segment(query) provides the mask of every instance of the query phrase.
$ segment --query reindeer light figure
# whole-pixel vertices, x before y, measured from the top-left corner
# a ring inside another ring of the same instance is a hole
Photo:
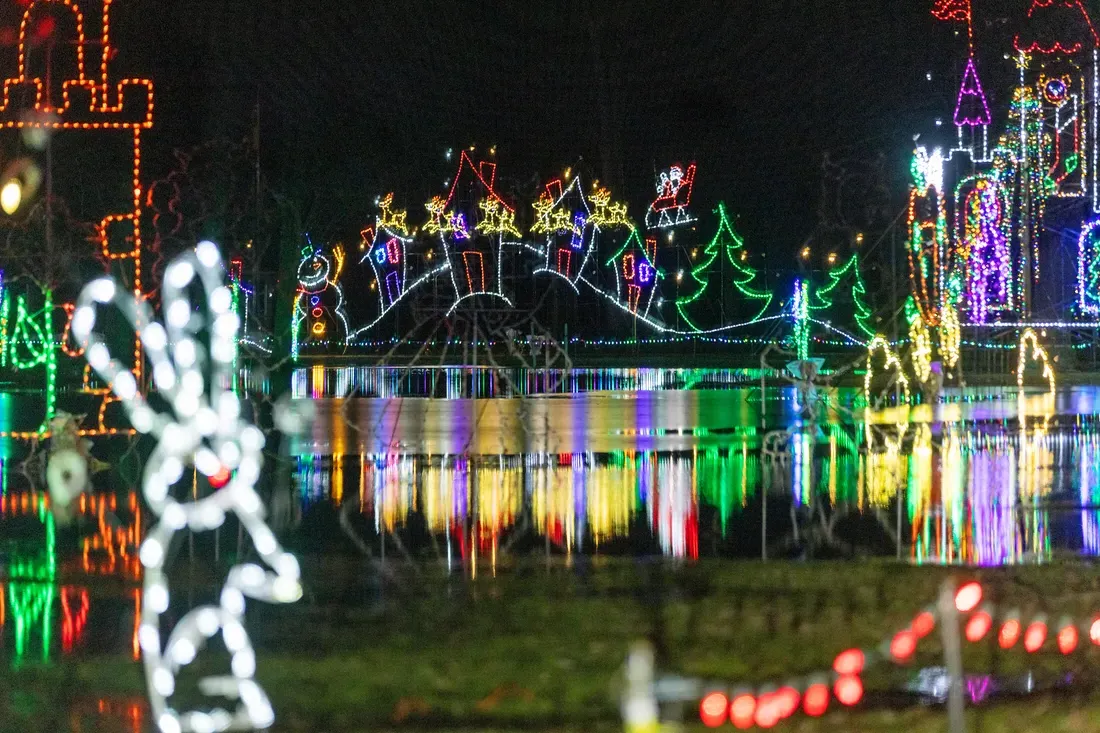
[[[86,358],[122,402],[135,429],[159,439],[143,471],[143,494],[160,521],[151,528],[139,551],[145,569],[144,596],[139,634],[154,721],[162,733],[207,732],[269,728],[275,720],[269,699],[254,679],[255,655],[243,623],[246,597],[278,603],[295,602],[301,595],[298,560],[283,550],[264,520],[263,505],[253,486],[260,476],[264,433],[243,419],[238,396],[228,388],[240,322],[232,307],[231,291],[223,284],[224,266],[217,246],[204,241],[168,265],[162,287],[165,325],[154,321],[150,307],[108,278],[95,279],[82,290],[72,322],[73,333],[86,348]],[[228,513],[236,515],[269,570],[250,562],[231,567],[217,605],[199,606],[182,617],[163,643],[160,619],[170,605],[164,564],[172,536],[183,530],[213,530],[222,525]],[[202,694],[237,701],[236,709],[178,712],[169,706],[179,670],[193,661],[200,649],[219,631],[230,654],[232,675],[201,679]],[[154,410],[140,392],[132,371],[112,355],[96,327],[97,307],[115,304],[132,325],[150,359],[154,387],[170,408],[166,413]],[[188,466],[224,485],[209,496],[188,501],[174,499],[171,489],[181,481]],[[194,310],[189,293],[196,280],[206,296],[206,315]],[[208,333],[208,351],[199,341]]]

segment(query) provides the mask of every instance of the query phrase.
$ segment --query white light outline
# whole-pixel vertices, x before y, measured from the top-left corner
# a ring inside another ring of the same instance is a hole
[[[294,556],[284,551],[263,519],[263,503],[254,488],[262,463],[263,433],[241,418],[239,398],[229,388],[240,322],[231,308],[231,297],[224,283],[224,266],[216,245],[205,241],[183,254],[168,266],[162,289],[165,314],[177,303],[188,314],[185,322],[156,323],[148,303],[116,285],[112,294],[101,286],[112,278],[96,279],[81,291],[73,321],[73,335],[85,348],[85,356],[123,404],[134,427],[159,439],[143,470],[143,495],[160,521],[150,529],[139,551],[145,569],[143,602],[139,635],[154,722],[162,733],[243,730],[271,727],[275,719],[269,700],[254,678],[255,655],[243,624],[246,597],[273,602],[293,602],[301,596],[299,564]],[[163,644],[159,617],[168,610],[169,598],[164,563],[172,535],[184,529],[213,529],[223,524],[227,511],[235,514],[270,571],[250,562],[231,567],[217,605],[200,606],[183,615]],[[97,307],[113,304],[119,309],[134,328],[151,363],[158,391],[171,407],[170,412],[155,412],[148,404],[122,363],[111,355],[101,335],[94,331]],[[176,675],[219,630],[233,658],[232,676],[206,677],[199,682],[204,695],[239,700],[234,713],[219,707],[208,711],[175,712],[167,703],[174,691]],[[207,497],[191,502],[177,502],[169,491],[190,466],[209,476],[227,472],[228,484]],[[194,312],[187,291],[197,278],[205,294],[208,318]],[[207,327],[209,331],[209,351],[194,343],[193,336]],[[203,372],[209,360],[211,383],[205,386]]]

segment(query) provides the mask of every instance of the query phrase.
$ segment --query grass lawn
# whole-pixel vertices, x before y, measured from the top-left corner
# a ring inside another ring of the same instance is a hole
[[[427,567],[381,584],[362,566],[308,557],[303,560],[307,597],[290,608],[251,604],[249,629],[258,650],[259,678],[274,702],[280,731],[469,730],[620,731],[616,686],[628,646],[638,638],[649,638],[662,650],[665,670],[732,683],[780,683],[829,666],[837,653],[852,646],[871,647],[892,635],[933,599],[948,571],[875,562],[814,564],[706,562],[691,566],[617,560],[580,569],[520,566],[472,580]],[[134,731],[125,708],[145,695],[141,667],[122,652],[116,656],[55,655],[52,663],[0,668],[0,731]],[[1073,672],[1079,682],[1067,691],[973,709],[973,731],[1100,731],[1100,698],[1094,695],[1098,654],[1093,647],[1063,659],[1049,642],[1046,653],[1030,657],[981,645],[967,649],[967,671],[1061,677]],[[1053,625],[1063,614],[1084,620],[1100,610],[1100,578],[1088,564],[1060,563],[1049,566],[956,573],[961,577],[982,577],[991,599],[1023,614],[1046,611]],[[783,729],[801,731],[944,731],[942,711],[915,706],[899,710],[872,709],[834,712],[819,721],[800,716],[780,724]],[[905,679],[905,672],[866,675],[868,690],[890,688]],[[935,634],[922,647],[916,666],[940,664]],[[216,650],[201,659],[205,672],[224,672]],[[694,731],[695,709],[684,715]],[[185,695],[190,677],[184,675],[179,684]]]

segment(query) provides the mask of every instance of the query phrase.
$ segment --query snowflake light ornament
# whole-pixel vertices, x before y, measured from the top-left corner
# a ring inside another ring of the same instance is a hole
[[[139,634],[154,721],[162,733],[206,733],[271,727],[275,718],[265,691],[254,681],[255,655],[243,623],[246,597],[278,603],[295,602],[301,595],[298,560],[282,549],[264,519],[263,505],[253,486],[260,476],[264,434],[242,418],[239,398],[228,388],[240,321],[232,307],[232,293],[224,284],[224,265],[216,244],[203,242],[168,265],[162,289],[165,326],[155,321],[148,305],[107,278],[96,279],[82,290],[71,325],[78,342],[86,345],[86,359],[122,402],[135,429],[159,439],[145,466],[142,485],[146,502],[161,521],[151,528],[139,551],[145,569],[144,596]],[[164,565],[171,538],[179,530],[214,530],[223,524],[228,513],[235,514],[268,569],[250,562],[231,567],[217,604],[197,607],[183,616],[163,642],[160,618],[169,608],[169,594]],[[132,373],[111,355],[103,338],[95,329],[98,306],[116,305],[135,329],[150,360],[154,387],[170,408],[166,413],[154,410],[141,393]],[[203,646],[220,632],[231,657],[231,675],[203,678],[199,686],[204,695],[238,701],[235,709],[179,712],[169,706],[179,670],[193,661]],[[225,485],[209,496],[187,501],[174,499],[171,489],[182,480],[189,466]],[[194,309],[189,293],[196,280],[206,296],[206,314]],[[208,332],[208,350],[200,341]]]

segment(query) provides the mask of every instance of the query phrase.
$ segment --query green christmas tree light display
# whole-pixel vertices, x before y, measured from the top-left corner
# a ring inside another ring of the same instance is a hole
[[[869,339],[874,337],[876,332],[870,324],[873,313],[866,301],[866,287],[859,269],[858,254],[854,254],[845,264],[829,271],[829,282],[824,286],[813,291],[813,301],[809,307],[814,310],[826,310],[834,312],[834,308],[837,294],[845,290],[839,286],[847,280],[850,280],[850,292],[855,323],[861,332]]]
[[[698,332],[703,331],[688,314],[687,307],[702,298],[710,285],[710,269],[719,255],[724,253],[734,270],[733,283],[738,290],[758,310],[749,321],[755,321],[760,319],[772,303],[773,294],[767,290],[755,288],[752,283],[760,278],[759,270],[746,263],[747,253],[744,248],[744,240],[734,229],[724,204],[720,202],[715,212],[718,217],[718,228],[715,235],[705,249],[703,259],[690,273],[697,285],[695,292],[677,299],[676,306],[682,318],[694,330]]]

